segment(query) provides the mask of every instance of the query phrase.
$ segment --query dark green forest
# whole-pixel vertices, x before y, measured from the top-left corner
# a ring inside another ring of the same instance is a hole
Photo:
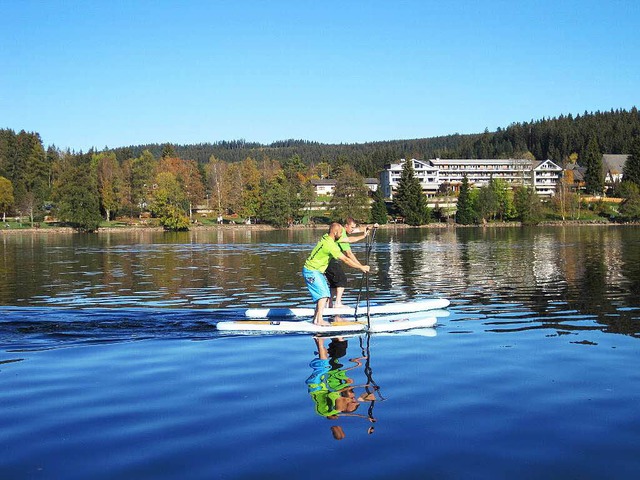
[[[309,180],[329,175],[347,190],[352,187],[348,177],[377,177],[386,164],[405,158],[427,159],[432,158],[509,158],[550,159],[559,165],[574,163],[586,168],[586,193],[601,193],[604,187],[601,154],[631,154],[623,175],[636,186],[620,186],[621,197],[634,198],[633,210],[627,206],[627,217],[634,218],[640,214],[640,197],[636,191],[640,182],[640,115],[635,106],[629,110],[615,110],[517,123],[496,131],[465,135],[456,134],[431,138],[383,141],[358,144],[326,144],[305,140],[285,140],[266,145],[239,140],[191,145],[153,144],[80,152],[58,149],[54,145],[44,146],[39,133],[0,128],[0,214],[28,216],[32,223],[48,214],[86,230],[95,230],[103,219],[109,220],[120,216],[135,217],[149,212],[156,218],[164,218],[172,229],[188,228],[194,208],[205,203],[218,212],[268,220],[275,225],[289,224],[302,218],[303,205],[312,201]],[[482,191],[471,192],[475,211],[472,221],[518,218],[509,206],[505,186],[496,183]],[[564,195],[555,195],[562,200],[561,217],[565,219],[568,202]],[[419,206],[415,224],[427,221],[423,207]],[[527,192],[521,192],[520,203],[532,211]],[[405,218],[411,218],[399,203],[396,207]],[[407,181],[407,192],[412,193],[412,183]],[[334,205],[336,213],[343,207]]]
[[[394,162],[401,158],[463,158],[467,159],[486,158],[507,158],[521,156],[529,153],[538,160],[550,159],[562,166],[573,152],[580,158],[584,155],[590,138],[595,137],[602,153],[621,154],[630,152],[632,140],[640,134],[640,114],[635,106],[629,110],[614,110],[573,116],[569,114],[558,117],[511,124],[494,132],[463,135],[459,134],[421,139],[394,140],[356,144],[325,144],[304,140],[288,140],[275,142],[267,145],[240,140],[190,145],[173,145],[176,155],[181,158],[194,160],[201,164],[208,162],[211,156],[226,162],[238,162],[250,157],[259,162],[266,159],[282,161],[297,155],[307,164],[327,163],[332,165],[349,162],[364,177],[376,177],[386,163]],[[149,150],[155,157],[161,157],[165,144],[148,144],[113,149],[119,161],[139,156],[144,150]]]

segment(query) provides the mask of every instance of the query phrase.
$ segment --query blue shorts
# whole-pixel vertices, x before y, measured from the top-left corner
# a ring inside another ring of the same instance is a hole
[[[305,282],[314,302],[316,302],[320,299],[325,298],[331,298],[330,290],[325,276],[322,272],[305,268],[303,268],[302,272]]]

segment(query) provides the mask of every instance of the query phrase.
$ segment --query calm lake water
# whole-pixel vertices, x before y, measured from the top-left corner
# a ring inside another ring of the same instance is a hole
[[[179,479],[304,478],[320,476],[353,476],[357,478],[510,479],[584,479],[639,478],[640,461],[640,227],[581,226],[530,229],[380,230],[372,251],[370,284],[374,302],[445,297],[453,302],[447,312],[438,312],[438,327],[411,333],[323,339],[320,346],[311,335],[242,335],[217,333],[214,323],[230,316],[223,311],[233,307],[310,304],[299,270],[323,230],[257,231],[240,229],[169,234],[158,232],[101,233],[92,236],[34,233],[0,235],[0,479]],[[330,350],[329,403],[324,391],[318,391],[317,352],[324,346]],[[361,280],[353,270],[347,300],[353,301]],[[337,396],[350,407],[330,411]],[[364,244],[353,248],[363,259]]]

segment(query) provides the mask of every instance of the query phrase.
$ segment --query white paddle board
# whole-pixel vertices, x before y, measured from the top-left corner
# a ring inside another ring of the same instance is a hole
[[[349,320],[334,321],[328,326],[321,326],[313,324],[311,320],[249,320],[221,321],[217,323],[216,328],[221,331],[252,332],[279,332],[284,333],[291,332],[316,333],[329,334],[355,332],[368,332],[372,333],[402,331],[417,328],[429,328],[435,326],[437,322],[437,317],[426,314],[407,314],[383,316],[371,318],[370,327],[365,317],[357,321]]]
[[[451,302],[447,299],[427,299],[423,300],[400,302],[396,302],[384,304],[370,304],[369,315],[422,312],[435,309],[442,309],[447,307]],[[261,318],[306,317],[313,317],[314,313],[314,308],[304,307],[276,307],[272,308],[252,308],[237,310],[235,313],[242,315],[248,318]],[[356,313],[356,308],[345,306],[338,308],[325,308],[323,314],[327,316],[343,315],[352,316]],[[367,311],[366,305],[361,305],[357,310],[358,315],[365,315]]]

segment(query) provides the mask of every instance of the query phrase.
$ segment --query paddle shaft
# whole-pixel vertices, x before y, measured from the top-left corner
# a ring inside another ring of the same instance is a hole
[[[369,278],[367,272],[363,272],[361,279],[360,284],[357,300],[355,307],[354,315],[357,317],[357,314],[362,292],[363,284],[366,284],[367,319],[368,328],[370,326],[370,310],[369,287]],[[365,259],[365,265],[369,265],[370,254],[377,230],[375,226],[370,238],[367,238],[366,246]]]

